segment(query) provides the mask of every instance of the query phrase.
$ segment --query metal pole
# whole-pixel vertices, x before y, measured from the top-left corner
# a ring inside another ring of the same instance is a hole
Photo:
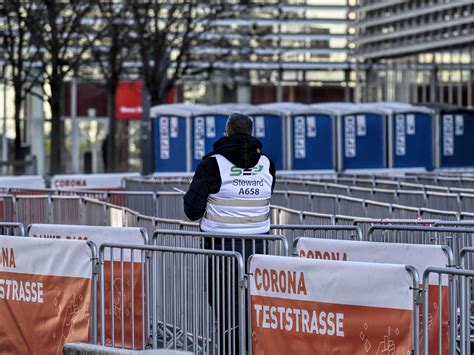
[[[153,164],[154,148],[154,144],[152,134],[152,123],[150,117],[150,99],[148,91],[145,84],[145,80],[143,80],[143,84],[142,95],[143,100],[142,105],[143,105],[142,128],[141,146],[142,166],[142,173],[145,175],[152,173],[154,168]]]
[[[76,174],[79,173],[80,167],[80,162],[79,139],[79,130],[77,116],[77,79],[72,77],[71,84],[71,105],[70,109],[71,113],[72,137],[72,149],[71,153],[72,159],[72,172]]]
[[[468,52],[470,57],[469,64],[467,82],[467,106],[471,108],[473,103],[472,100],[472,90],[473,80],[474,70],[473,65],[474,65],[473,61],[474,55],[474,47],[471,45]]]
[[[453,82],[453,76],[454,66],[453,61],[454,55],[452,51],[451,51],[449,55],[448,76],[448,103],[450,104],[454,104],[453,99],[454,101],[453,92],[454,87]]]
[[[6,66],[5,64],[2,68],[2,72],[4,77],[3,94],[3,115],[2,138],[2,160],[7,162],[8,158],[8,148],[6,132],[7,130],[7,83]],[[8,171],[8,166],[3,166],[2,171],[3,175],[6,175]]]
[[[462,60],[463,54],[461,50],[459,50],[458,53],[458,57],[457,66],[459,75],[458,88],[457,86],[458,91],[457,96],[457,105],[461,107],[463,104],[463,90],[464,72],[462,66]]]
[[[276,95],[276,101],[278,102],[282,102],[283,100],[283,95],[282,78],[283,74],[282,61],[282,14],[283,11],[282,6],[282,2],[283,1],[279,0],[278,5],[278,83]]]

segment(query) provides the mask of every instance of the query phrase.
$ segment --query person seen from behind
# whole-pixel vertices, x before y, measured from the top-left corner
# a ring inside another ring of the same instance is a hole
[[[234,113],[227,120],[224,136],[214,143],[212,152],[204,156],[197,168],[188,191],[184,196],[184,211],[188,218],[194,221],[200,219],[200,227],[203,232],[216,235],[223,234],[234,234],[238,236],[268,234],[270,229],[270,200],[275,184],[275,166],[271,159],[262,153],[262,143],[252,135],[252,120],[246,115]],[[238,310],[237,306],[238,286],[234,283],[233,292],[222,286],[233,282],[236,270],[224,262],[216,262],[215,258],[209,256],[208,265],[208,301],[215,314],[217,332],[214,342],[215,346],[210,353],[225,354],[239,354],[240,346],[237,338]],[[264,243],[262,239],[245,240],[241,239],[205,237],[203,247],[207,249],[237,251],[243,256],[245,266],[250,255],[264,253]],[[245,326],[241,330],[247,331]]]

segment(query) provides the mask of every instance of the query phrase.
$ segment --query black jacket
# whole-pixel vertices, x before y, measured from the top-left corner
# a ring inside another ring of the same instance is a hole
[[[254,167],[258,162],[261,156],[262,143],[257,139],[252,136],[244,134],[236,134],[229,137],[222,137],[213,144],[213,151],[205,156],[198,166],[188,191],[184,196],[184,209],[185,213],[190,220],[198,220],[204,215],[206,208],[208,195],[219,192],[222,183],[217,160],[211,155],[221,154],[232,163],[238,167],[246,169]],[[269,157],[270,163],[270,172],[273,177],[273,181],[272,192],[275,184],[275,165]]]

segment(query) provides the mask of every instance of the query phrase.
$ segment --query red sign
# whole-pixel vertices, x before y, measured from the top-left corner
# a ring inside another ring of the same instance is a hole
[[[121,80],[117,89],[116,98],[116,118],[118,119],[133,120],[142,118],[143,107],[142,102],[142,91],[143,85],[142,81],[133,81]],[[175,87],[172,87],[167,94],[166,102],[170,104],[174,102]]]
[[[143,110],[142,101],[142,89],[143,83],[140,81],[120,81],[116,94],[116,119],[141,119]]]

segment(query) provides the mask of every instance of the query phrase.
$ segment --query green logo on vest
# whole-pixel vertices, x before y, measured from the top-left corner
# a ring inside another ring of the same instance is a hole
[[[230,176],[234,177],[237,176],[243,176],[256,175],[262,171],[263,169],[263,165],[256,165],[255,167],[247,169],[243,169],[236,166],[232,166],[230,170]]]

